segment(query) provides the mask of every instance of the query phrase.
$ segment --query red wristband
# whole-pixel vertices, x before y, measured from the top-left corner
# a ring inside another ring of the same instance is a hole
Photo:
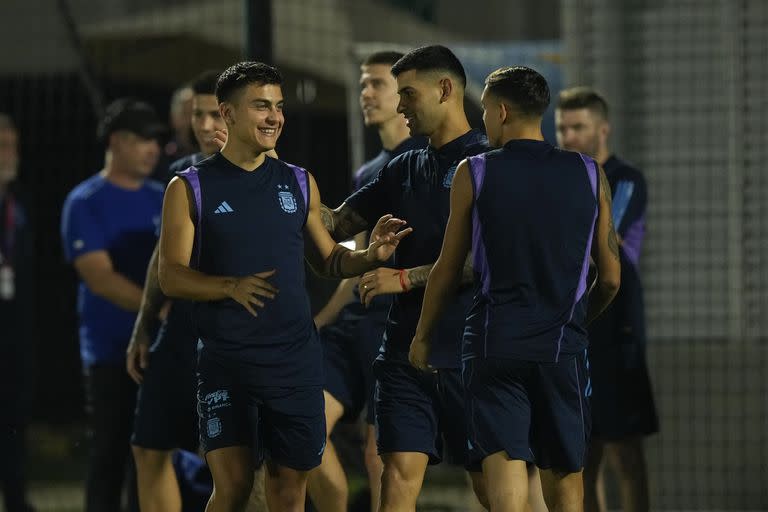
[[[409,290],[408,286],[406,285],[405,278],[406,269],[401,269],[399,272],[399,280],[403,291],[408,292]]]

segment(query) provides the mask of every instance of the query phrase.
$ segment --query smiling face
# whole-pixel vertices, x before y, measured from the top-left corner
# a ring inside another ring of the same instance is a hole
[[[412,136],[420,135],[429,136],[436,132],[443,119],[445,104],[441,101],[444,90],[442,81],[448,79],[438,73],[425,71],[410,70],[400,73],[397,77],[398,92],[400,99],[398,107],[398,112],[402,113],[405,117]]]
[[[231,102],[225,102],[220,105],[220,112],[226,123],[230,137],[237,139],[258,152],[265,152],[275,148],[284,123],[283,108],[284,103],[281,86],[274,84],[256,84],[248,85],[234,96]]]
[[[360,105],[363,112],[364,124],[369,127],[383,125],[395,119],[402,118],[397,110],[399,99],[397,91],[397,82],[391,72],[391,66],[387,64],[372,64],[361,66],[360,88]]]

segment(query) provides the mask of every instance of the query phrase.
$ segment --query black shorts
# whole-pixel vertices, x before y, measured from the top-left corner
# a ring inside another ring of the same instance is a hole
[[[342,421],[355,421],[363,410],[366,409],[366,420],[368,424],[374,425],[373,399],[375,388],[375,379],[372,365],[378,354],[386,321],[386,312],[374,311],[370,315],[350,321],[344,321],[332,325],[320,331],[324,357],[325,389],[329,393],[345,407]]]
[[[589,368],[593,387],[591,399],[593,428],[592,435],[594,439],[604,441],[617,441],[638,436],[647,436],[658,432],[659,424],[648,371],[644,344],[636,343],[618,343],[611,345],[589,346]]]
[[[534,462],[539,468],[567,472],[576,472],[582,469],[590,432],[589,391],[589,380],[586,363],[586,357],[583,353],[576,356],[565,357],[556,363],[540,363],[510,360],[471,359],[465,362],[464,379],[467,396],[468,448],[471,468],[478,469],[487,456],[504,450],[510,459]]]
[[[375,418],[378,450],[380,454],[396,452],[420,452],[429,455],[429,464],[437,464],[444,459],[449,463],[463,466],[467,464],[467,440],[464,417],[464,400],[460,369],[441,369],[434,373],[421,372],[406,363],[375,360],[374,371],[377,379],[375,399]]]
[[[155,450],[171,450],[180,448],[195,452],[198,446],[198,436],[196,406],[197,379],[195,371],[198,340],[190,321],[171,315],[161,328],[149,356],[149,364],[143,375],[143,381],[138,392],[133,434],[131,440],[132,445]]]
[[[307,471],[319,465],[325,448],[326,437],[324,403],[322,386],[284,387],[254,385],[246,367],[230,363],[211,354],[204,348],[200,350],[198,365],[198,409],[201,446],[206,453],[218,449],[235,446],[247,446],[251,448],[255,465],[259,465],[266,459],[282,466],[301,471]]]

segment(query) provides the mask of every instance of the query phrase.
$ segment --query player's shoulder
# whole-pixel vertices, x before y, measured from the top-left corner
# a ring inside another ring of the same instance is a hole
[[[172,177],[187,169],[192,166],[194,166],[203,161],[207,159],[203,154],[199,153],[194,153],[196,154],[187,155],[172,162],[169,167],[169,171],[170,177]]]
[[[468,157],[473,156],[488,152],[493,149],[490,145],[486,134],[480,130],[473,129],[464,136],[464,147],[463,156]]]
[[[67,195],[66,202],[70,203],[75,202],[86,202],[94,198],[104,191],[107,180],[99,173],[97,173],[76,185]]]
[[[644,182],[644,176],[641,170],[632,164],[614,155],[612,155],[605,163],[603,166],[606,172],[610,174],[612,178],[623,180],[628,180]]]

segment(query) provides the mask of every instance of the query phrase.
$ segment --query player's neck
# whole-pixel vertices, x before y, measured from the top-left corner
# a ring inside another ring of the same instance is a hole
[[[146,178],[137,175],[126,168],[112,158],[108,152],[104,169],[101,171],[101,175],[109,182],[117,187],[129,190],[137,190],[141,188]]]
[[[396,117],[378,126],[378,131],[381,143],[383,148],[388,151],[392,151],[405,140],[410,137],[410,131],[404,118],[402,115],[397,115]]]
[[[266,151],[262,150],[258,150],[231,137],[221,151],[222,156],[235,165],[247,171],[254,171],[264,162]]]
[[[443,122],[429,137],[429,143],[433,148],[437,149],[450,142],[467,133],[471,128],[464,112],[463,108],[454,112],[450,112],[446,117]]]
[[[521,123],[517,124],[512,124],[502,126],[502,131],[503,129],[501,141],[503,145],[512,140],[529,140],[544,141],[544,138],[541,132],[540,124],[534,124]]]
[[[611,153],[610,149],[606,146],[603,146],[598,148],[597,154],[594,157],[596,161],[597,161],[599,165],[604,166],[607,161],[610,157]]]

